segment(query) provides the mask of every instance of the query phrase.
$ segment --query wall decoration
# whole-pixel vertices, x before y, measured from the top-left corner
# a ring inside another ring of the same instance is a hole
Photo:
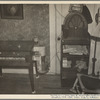
[[[12,19],[23,19],[23,5],[21,4],[5,4],[1,5],[1,18],[4,19],[9,19],[7,18]]]

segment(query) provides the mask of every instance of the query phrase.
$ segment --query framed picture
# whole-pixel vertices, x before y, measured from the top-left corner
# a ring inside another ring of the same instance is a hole
[[[1,18],[4,19],[9,19],[7,18],[12,19],[23,19],[23,5],[21,4],[5,4],[1,5]]]

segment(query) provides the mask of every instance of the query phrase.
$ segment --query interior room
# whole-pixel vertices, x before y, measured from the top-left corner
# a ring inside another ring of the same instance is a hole
[[[99,85],[100,79],[100,50],[100,10],[100,4],[0,4],[0,94],[58,94],[100,94],[100,83]]]

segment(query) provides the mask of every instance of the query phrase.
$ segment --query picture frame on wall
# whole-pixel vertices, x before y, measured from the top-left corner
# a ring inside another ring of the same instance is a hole
[[[23,19],[23,5],[21,4],[2,4],[1,7],[1,18],[4,19]]]

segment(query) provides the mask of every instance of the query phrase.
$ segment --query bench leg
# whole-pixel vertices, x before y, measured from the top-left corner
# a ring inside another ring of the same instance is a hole
[[[33,67],[32,64],[29,68],[29,74],[30,80],[32,91],[32,93],[35,93],[34,86],[34,75],[33,71]]]
[[[0,77],[2,77],[2,67],[0,67]]]

